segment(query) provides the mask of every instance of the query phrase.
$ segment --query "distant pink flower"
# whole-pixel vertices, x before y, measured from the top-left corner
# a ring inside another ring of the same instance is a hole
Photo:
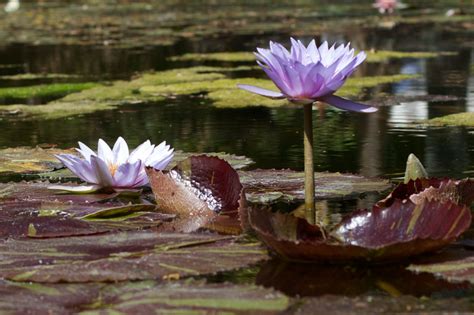
[[[318,47],[313,39],[307,47],[300,41],[291,38],[292,47],[290,51],[278,43],[270,42],[270,49],[257,48],[256,56],[257,62],[281,92],[273,91],[249,85],[239,84],[240,88],[269,98],[278,99],[286,98],[293,103],[308,104],[317,101],[322,101],[339,108],[346,110],[362,112],[375,112],[376,108],[355,102],[333,95],[344,83],[345,81],[366,58],[366,53],[360,52],[354,57],[354,49],[350,49],[350,44],[328,47],[328,43],[324,42]]]
[[[400,2],[397,0],[376,0],[376,1],[373,5],[373,7],[377,8],[381,14],[383,14],[387,13],[391,14],[397,9],[404,7],[405,5]]]
[[[157,169],[161,170],[165,168],[174,156],[173,150],[164,141],[157,146],[152,145],[149,139],[130,153],[126,141],[120,136],[115,143],[112,149],[100,138],[98,142],[98,149],[97,153],[92,150],[86,145],[79,141],[79,149],[75,149],[82,155],[82,159],[73,154],[59,154],[55,156],[77,176],[93,186],[78,186],[74,187],[62,186],[51,186],[50,188],[70,191],[83,192],[87,192],[97,190],[101,188],[117,188],[122,189],[137,188],[145,185],[149,182],[145,170],[145,166],[151,166]]]

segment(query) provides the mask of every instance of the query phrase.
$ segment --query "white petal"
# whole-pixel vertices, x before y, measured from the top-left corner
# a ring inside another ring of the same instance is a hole
[[[114,161],[114,165],[115,164],[119,165],[126,162],[129,156],[129,149],[127,144],[125,140],[121,137],[119,137],[116,141],[113,148]]]
[[[128,162],[133,163],[140,159],[141,160],[146,160],[146,159],[153,151],[154,147],[155,146],[151,144],[150,140],[146,140],[145,142],[140,145],[134,150],[130,153],[130,155],[128,159]]]
[[[88,146],[81,142],[78,142],[80,149],[76,149],[78,152],[82,154],[84,158],[88,161],[90,160],[90,156],[94,155],[95,157],[96,153],[92,150],[88,147]]]
[[[99,139],[98,144],[98,152],[97,156],[107,163],[113,163],[114,159],[114,157],[113,153],[111,149],[107,143],[101,139]]]
[[[98,157],[92,156],[91,159],[91,164],[98,179],[98,184],[104,187],[113,187],[114,185],[114,181],[109,169],[105,161],[104,161]]]

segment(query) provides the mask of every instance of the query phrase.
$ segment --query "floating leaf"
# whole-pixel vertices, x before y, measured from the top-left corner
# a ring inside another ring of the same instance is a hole
[[[249,171],[239,171],[240,179],[244,187],[248,200],[255,203],[271,203],[277,201],[297,201],[304,200],[304,173],[290,170],[263,170],[261,169]],[[325,173],[315,173],[315,197],[319,199],[336,199],[361,196],[359,195],[370,192],[384,192],[391,188],[391,184],[386,180],[370,178],[366,178],[358,175],[323,172]]]
[[[112,219],[119,219],[122,217],[130,215],[139,212],[148,212],[156,210],[156,206],[151,204],[130,204],[128,205],[122,206],[102,209],[96,212],[85,215],[80,219],[87,220],[91,220]]]
[[[55,284],[17,283],[5,281],[0,281],[0,313],[37,314],[69,314],[73,313],[90,314],[116,313],[127,314],[146,314],[155,313],[158,309],[160,314],[262,314],[266,315],[278,314],[290,306],[290,299],[282,294],[271,289],[267,289],[253,285],[207,284],[202,281],[193,281],[166,283],[161,283],[154,281],[145,281],[110,284],[93,283],[81,284]]]
[[[466,200],[465,196],[470,196],[474,187],[470,182],[464,182],[463,191],[464,195],[457,195],[453,200],[451,192],[455,188],[460,186],[448,180],[438,180],[439,187],[435,193],[435,188],[428,189],[417,195],[401,194],[405,199],[395,198],[397,189],[391,194],[392,198],[379,203],[373,207],[371,211],[361,210],[351,214],[330,231],[324,231],[320,227],[309,224],[306,220],[297,218],[290,214],[272,213],[267,209],[256,206],[249,209],[249,220],[251,225],[268,246],[287,259],[305,261],[328,261],[332,262],[361,260],[366,261],[387,261],[399,259],[439,249],[453,241],[462,233],[468,229],[471,223],[471,216],[470,209],[462,203],[454,203],[460,200]],[[404,187],[414,187],[410,183]]]
[[[445,279],[451,282],[463,282],[467,281],[474,285],[474,253],[471,251],[466,251],[462,256],[449,259],[446,261],[440,261],[433,263],[423,263],[423,262],[410,265],[408,268],[410,270],[417,273],[428,273],[433,274],[438,277]]]
[[[59,237],[94,234],[117,229],[131,229],[151,227],[157,227],[168,220],[173,217],[155,212],[155,204],[130,204],[130,199],[119,198],[120,194],[92,194],[80,195],[56,194],[48,189],[49,183],[38,183],[20,183],[0,184],[0,238],[15,237]],[[88,218],[89,222],[78,220],[83,217]]]
[[[46,240],[36,239],[26,241],[10,239],[0,243],[1,278],[19,281],[48,282],[91,282],[157,279],[180,278],[214,273],[243,267],[267,259],[266,251],[257,243],[237,243],[233,237],[225,237],[206,234],[185,234],[157,233],[153,231],[127,231],[78,237],[54,238]]]
[[[236,228],[240,226],[237,216],[243,191],[237,172],[225,161],[219,158],[202,155],[200,156],[192,156],[180,162],[171,171],[167,172],[147,168],[147,172],[156,201],[160,210],[166,213],[177,214],[178,218],[174,223],[177,231],[190,232],[210,224],[216,225],[218,221],[215,221],[219,214],[229,215],[234,214]]]
[[[34,148],[22,147],[16,148],[0,149],[0,174],[5,173],[9,174],[12,173],[26,173],[50,171],[62,167],[62,163],[57,160],[54,156],[54,154],[65,153],[72,153],[72,150],[62,150],[54,148],[46,149],[38,147]]]

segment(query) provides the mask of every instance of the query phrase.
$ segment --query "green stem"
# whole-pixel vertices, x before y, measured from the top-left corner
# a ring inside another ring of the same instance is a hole
[[[316,214],[315,214],[314,191],[315,193],[314,184],[314,173],[313,150],[313,139],[312,116],[312,110],[313,104],[305,104],[304,107],[304,160],[305,182],[305,215],[308,222],[315,225],[315,220]]]

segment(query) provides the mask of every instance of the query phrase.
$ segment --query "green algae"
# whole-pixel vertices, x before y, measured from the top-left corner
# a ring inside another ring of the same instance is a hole
[[[424,124],[431,126],[457,126],[474,127],[474,113],[470,112],[461,113],[453,114],[435,118],[421,122]]]
[[[190,68],[176,69],[152,73],[146,73],[140,77],[130,81],[118,81],[105,85],[100,85],[83,90],[77,93],[73,93],[44,105],[31,106],[23,104],[0,106],[0,115],[7,116],[14,116],[29,119],[52,119],[95,112],[96,111],[112,109],[125,104],[132,104],[162,101],[169,97],[184,96],[198,93],[206,95],[213,105],[217,107],[238,108],[256,106],[278,107],[288,103],[284,100],[272,100],[238,89],[236,84],[248,84],[255,85],[270,89],[276,89],[270,80],[251,78],[243,78],[231,79],[226,77],[220,70],[229,68],[203,67],[192,67]],[[358,77],[349,79],[338,94],[342,96],[357,96],[364,89],[387,83],[391,83],[416,77],[412,75],[392,75],[390,76]]]
[[[190,53],[170,58],[173,61],[185,61],[204,62],[208,61],[223,62],[255,62],[255,55],[251,52],[219,52],[217,53]],[[449,55],[456,54],[453,52],[413,52],[391,51],[379,50],[381,51],[367,51],[367,58],[366,62],[373,63],[384,62],[391,59],[412,58],[422,59],[429,58],[434,58],[441,55]]]
[[[97,86],[97,83],[52,83],[54,84],[42,85],[37,85],[25,87],[16,87],[0,88],[0,99],[10,99],[19,100],[33,98],[56,98],[64,96],[68,94],[77,92],[91,88]]]
[[[18,81],[21,80],[49,80],[56,79],[54,80],[61,79],[78,79],[82,77],[78,75],[63,74],[61,73],[22,73],[21,74],[9,75],[2,75],[0,76],[0,80]]]
[[[413,52],[391,51],[386,51],[380,50],[382,51],[376,51],[372,52],[372,51],[367,52],[367,62],[371,63],[384,62],[393,59],[411,58],[420,59],[434,58],[440,56],[451,55],[455,55],[455,52]]]

